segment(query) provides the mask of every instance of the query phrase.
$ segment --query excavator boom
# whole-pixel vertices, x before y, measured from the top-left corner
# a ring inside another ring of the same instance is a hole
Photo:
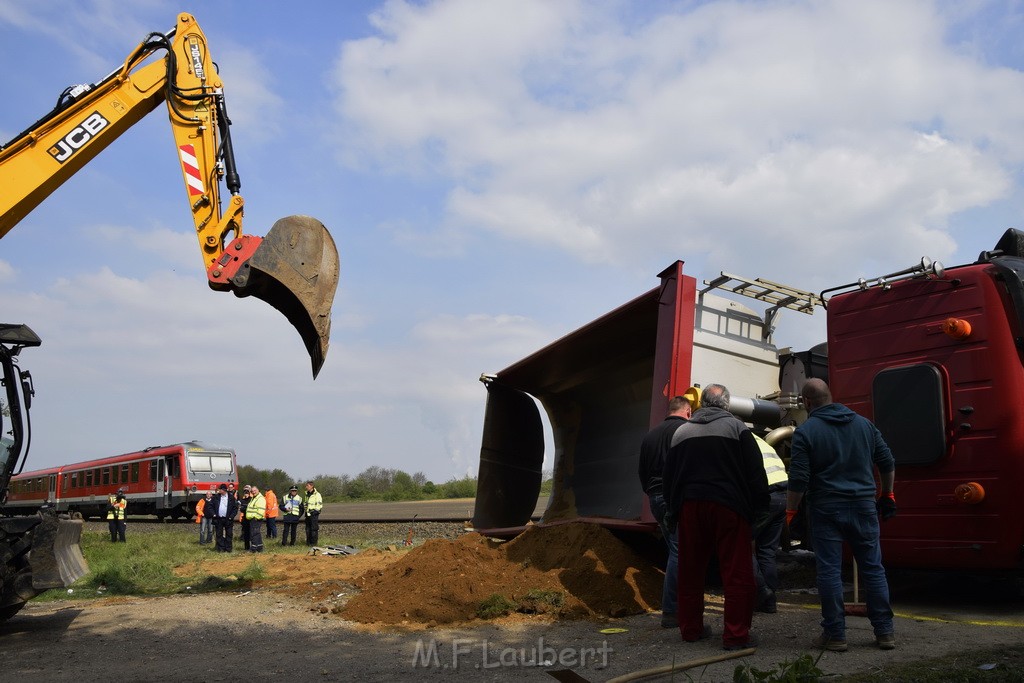
[[[265,237],[242,234],[243,199],[239,193],[241,184],[235,164],[223,87],[201,28],[191,15],[182,13],[171,32],[150,34],[129,56],[121,67],[96,83],[67,88],[54,109],[0,149],[0,238],[38,205],[118,137],[163,102],[167,107],[188,201],[204,265],[212,289],[262,299],[283,313],[299,332],[310,355],[314,379],[323,365],[329,342],[331,308],[339,277],[339,259],[335,243],[322,222],[307,216],[290,216],[277,221]],[[222,197],[222,183],[228,192]]]

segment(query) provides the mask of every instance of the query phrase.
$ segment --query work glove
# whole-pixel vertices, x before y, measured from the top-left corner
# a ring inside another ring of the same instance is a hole
[[[895,502],[894,493],[890,492],[879,497],[876,502],[876,507],[881,521],[885,521],[895,516],[897,512],[897,507]]]

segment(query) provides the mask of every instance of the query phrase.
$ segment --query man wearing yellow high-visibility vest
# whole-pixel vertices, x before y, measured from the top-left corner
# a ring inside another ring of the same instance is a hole
[[[323,504],[322,494],[316,490],[313,481],[308,481],[305,485],[306,492],[304,498],[304,506],[306,517],[305,529],[306,531],[306,546],[314,546],[318,544],[319,521],[319,516],[322,510]]]
[[[264,496],[260,492],[257,486],[251,484],[250,489],[250,497],[246,506],[243,512],[245,519],[249,521],[249,551],[255,553],[263,552],[263,542],[261,529],[263,520],[265,519],[266,507],[266,501]]]
[[[111,542],[125,542],[126,526],[126,499],[123,488],[119,488],[116,493],[108,496],[107,518],[109,531],[111,536]]]
[[[754,574],[758,589],[755,606],[755,611],[766,613],[777,613],[776,593],[779,583],[776,560],[776,554],[779,549],[781,533],[784,526],[788,484],[788,476],[784,463],[772,446],[758,436],[753,435],[760,449],[769,486],[770,504],[767,519],[754,529]]]

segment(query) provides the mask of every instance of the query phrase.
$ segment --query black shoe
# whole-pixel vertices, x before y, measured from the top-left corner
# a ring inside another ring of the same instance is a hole
[[[773,614],[777,612],[777,604],[775,590],[765,587],[759,591],[755,611],[757,612]]]
[[[661,619],[661,628],[678,628],[678,622],[677,615],[673,613],[664,613]]]
[[[757,648],[759,644],[758,638],[752,633],[748,633],[747,641],[744,643],[724,644],[723,649],[727,651],[734,651],[752,648]]]
[[[705,623],[702,628],[702,631],[698,638],[694,640],[689,640],[683,639],[683,642],[695,642],[707,639],[711,637],[712,633],[711,627]]]

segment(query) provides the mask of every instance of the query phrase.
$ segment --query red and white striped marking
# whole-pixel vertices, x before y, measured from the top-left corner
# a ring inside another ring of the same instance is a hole
[[[200,195],[204,193],[204,185],[201,176],[198,162],[193,145],[189,144],[179,146],[179,152],[185,180],[190,196]]]

